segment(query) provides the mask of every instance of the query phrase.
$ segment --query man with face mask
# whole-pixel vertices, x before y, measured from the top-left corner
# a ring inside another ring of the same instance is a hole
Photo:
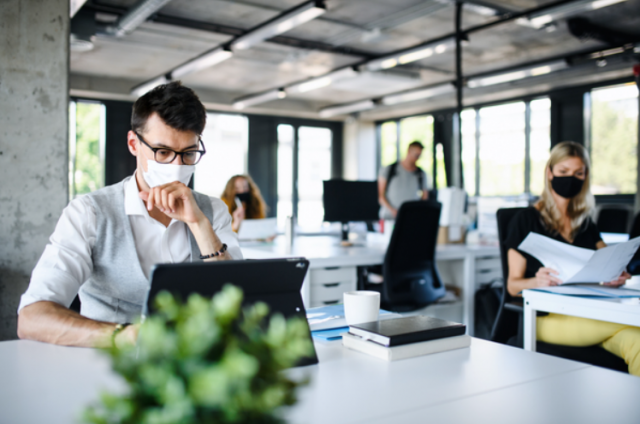
[[[390,165],[380,170],[378,181],[379,202],[381,206],[380,213],[380,219],[395,219],[399,208],[403,202],[423,199],[425,201],[428,197],[427,176],[423,170],[416,165],[423,151],[423,145],[418,141],[414,141],[409,145],[406,157],[401,161]]]
[[[29,287],[21,299],[19,308],[18,337],[63,345],[107,347],[113,344],[133,343],[137,336],[137,325],[128,325],[140,316],[147,292],[151,267],[157,263],[168,263],[238,259],[242,257],[236,238],[231,229],[231,217],[223,201],[193,191],[186,186],[194,173],[195,166],[206,151],[200,136],[205,127],[206,111],[195,93],[177,82],[156,87],[134,103],[127,143],[130,151],[136,158],[137,167],[135,173],[121,182],[75,199],[66,207],[46,248],[32,275]],[[68,309],[77,293],[81,301],[81,315]]]

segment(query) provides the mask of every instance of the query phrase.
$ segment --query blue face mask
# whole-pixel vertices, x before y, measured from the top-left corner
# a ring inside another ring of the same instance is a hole
[[[563,177],[553,176],[551,181],[551,185],[554,191],[561,197],[569,199],[574,197],[580,193],[583,187],[584,181],[580,179],[573,176],[567,176]]]

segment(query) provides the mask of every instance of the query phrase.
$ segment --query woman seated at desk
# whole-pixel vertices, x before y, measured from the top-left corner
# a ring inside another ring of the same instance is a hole
[[[244,219],[264,219],[266,216],[266,204],[261,195],[260,190],[253,180],[249,175],[234,175],[227,183],[221,198],[227,206],[232,217],[232,227],[233,231],[238,232],[241,224]]]
[[[531,255],[517,249],[529,232],[535,232],[562,242],[589,249],[599,249],[606,246],[589,214],[595,203],[589,187],[590,163],[586,150],[579,144],[572,142],[563,142],[553,147],[545,169],[545,183],[542,195],[537,203],[516,215],[510,225],[506,246],[508,250],[508,292],[515,297],[524,289],[557,285],[561,283],[555,270],[543,267],[541,263]],[[606,350],[624,359],[629,366],[629,373],[640,376],[640,328],[613,323],[551,313],[537,318],[537,339],[543,342],[562,345],[583,347],[599,344]],[[617,280],[604,284],[617,287],[625,283],[631,277],[626,271]]]

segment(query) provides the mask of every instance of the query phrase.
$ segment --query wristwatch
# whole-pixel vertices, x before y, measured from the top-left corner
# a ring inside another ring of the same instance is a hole
[[[116,347],[115,341],[117,334],[118,334],[122,331],[128,326],[131,324],[129,323],[121,324],[117,323],[119,324],[116,324],[114,329],[112,333],[112,347]]]

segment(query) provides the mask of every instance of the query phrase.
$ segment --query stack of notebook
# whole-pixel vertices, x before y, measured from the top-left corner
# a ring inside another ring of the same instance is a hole
[[[427,316],[410,316],[366,323],[350,326],[348,333],[344,334],[342,340],[345,347],[365,353],[389,361],[404,359],[428,354],[469,347],[471,338],[465,334],[466,328],[463,324],[456,323]]]

